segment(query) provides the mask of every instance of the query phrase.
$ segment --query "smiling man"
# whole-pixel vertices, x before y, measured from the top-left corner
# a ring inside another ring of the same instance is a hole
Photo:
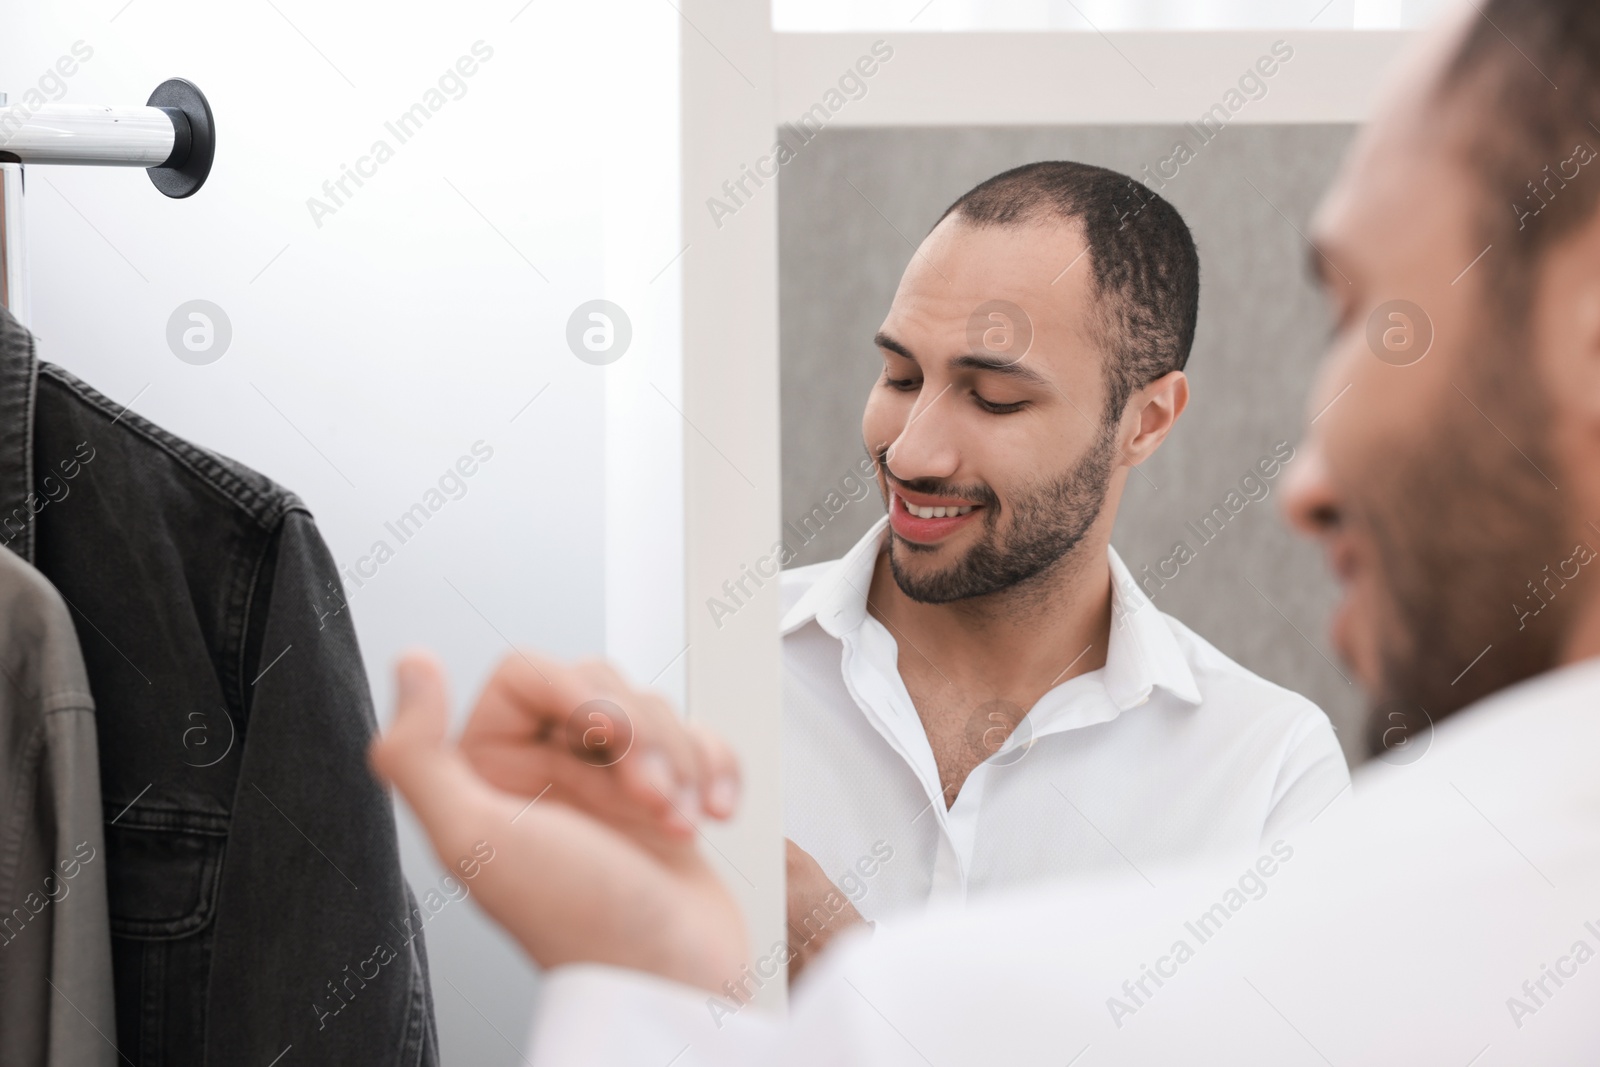
[[[1150,603],[1109,544],[1126,477],[1160,446],[1189,401],[1185,366],[1195,329],[1200,277],[1189,228],[1171,205],[1128,176],[1085,164],[1046,161],[988,179],[953,203],[912,258],[875,340],[883,370],[868,397],[861,429],[889,514],[840,560],[784,572],[785,779],[792,973],[844,928],[887,913],[1045,876],[1140,869],[1212,851],[1255,846],[1313,818],[1348,785],[1348,771],[1326,716],[1307,699],[1255,676]]]

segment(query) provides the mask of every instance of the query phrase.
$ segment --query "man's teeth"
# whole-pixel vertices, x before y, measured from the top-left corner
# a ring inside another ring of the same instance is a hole
[[[942,507],[923,507],[915,505],[901,498],[904,506],[909,513],[916,517],[923,518],[935,518],[952,517],[969,513],[974,506]]]

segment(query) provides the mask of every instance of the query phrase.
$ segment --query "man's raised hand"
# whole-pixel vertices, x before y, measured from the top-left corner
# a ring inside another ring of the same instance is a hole
[[[507,657],[484,688],[459,747],[447,741],[448,698],[439,664],[426,654],[409,654],[397,665],[397,708],[391,727],[371,748],[373,769],[401,792],[422,822],[442,863],[465,881],[482,906],[543,966],[592,961],[630,967],[718,991],[746,959],[744,924],[736,903],[696,849],[691,821],[702,811],[723,819],[733,812],[738,772],[730,750],[708,735],[688,730],[660,697],[635,690],[603,665],[569,666],[531,655]],[[616,747],[625,731],[628,748]]]

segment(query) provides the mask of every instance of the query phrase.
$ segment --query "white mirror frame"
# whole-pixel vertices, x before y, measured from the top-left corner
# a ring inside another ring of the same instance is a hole
[[[1177,123],[1196,121],[1279,39],[1294,49],[1293,62],[1269,81],[1266,95],[1242,108],[1234,121],[1258,124],[1363,122],[1387,70],[1416,33],[1404,30],[1301,30],[1190,32],[1122,32],[773,34],[766,5],[684,0],[681,39],[684,490],[687,705],[692,716],[731,739],[743,762],[745,789],[741,815],[726,827],[706,827],[706,838],[748,917],[753,971],[768,979],[757,1000],[771,1008],[784,1002],[783,967],[774,968],[769,954],[784,939],[780,687],[777,582],[767,579],[731,616],[713,617],[706,604],[769,553],[780,533],[776,180],[752,190],[733,216],[713,218],[706,201],[771,150],[777,124],[798,120],[879,39],[894,49],[861,96],[838,109],[827,127]]]

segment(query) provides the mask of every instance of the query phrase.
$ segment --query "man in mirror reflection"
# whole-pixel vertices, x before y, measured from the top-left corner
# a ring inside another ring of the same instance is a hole
[[[1110,544],[1119,504],[1130,473],[1159,449],[1190,400],[1186,364],[1196,329],[1201,270],[1189,228],[1171,204],[1129,176],[1078,162],[1038,162],[996,175],[956,199],[912,256],[874,341],[881,372],[867,396],[860,432],[888,513],[840,559],[783,572],[785,830],[793,975],[838,934],[864,922],[1036,879],[1132,870],[1269,843],[1318,816],[1349,785],[1347,766],[1326,715],[1306,698],[1251,673],[1151,602],[1162,576],[1132,574]],[[1295,455],[1286,443],[1244,476],[1245,491],[1259,500]],[[1220,530],[1247,500],[1236,491],[1206,522]]]

